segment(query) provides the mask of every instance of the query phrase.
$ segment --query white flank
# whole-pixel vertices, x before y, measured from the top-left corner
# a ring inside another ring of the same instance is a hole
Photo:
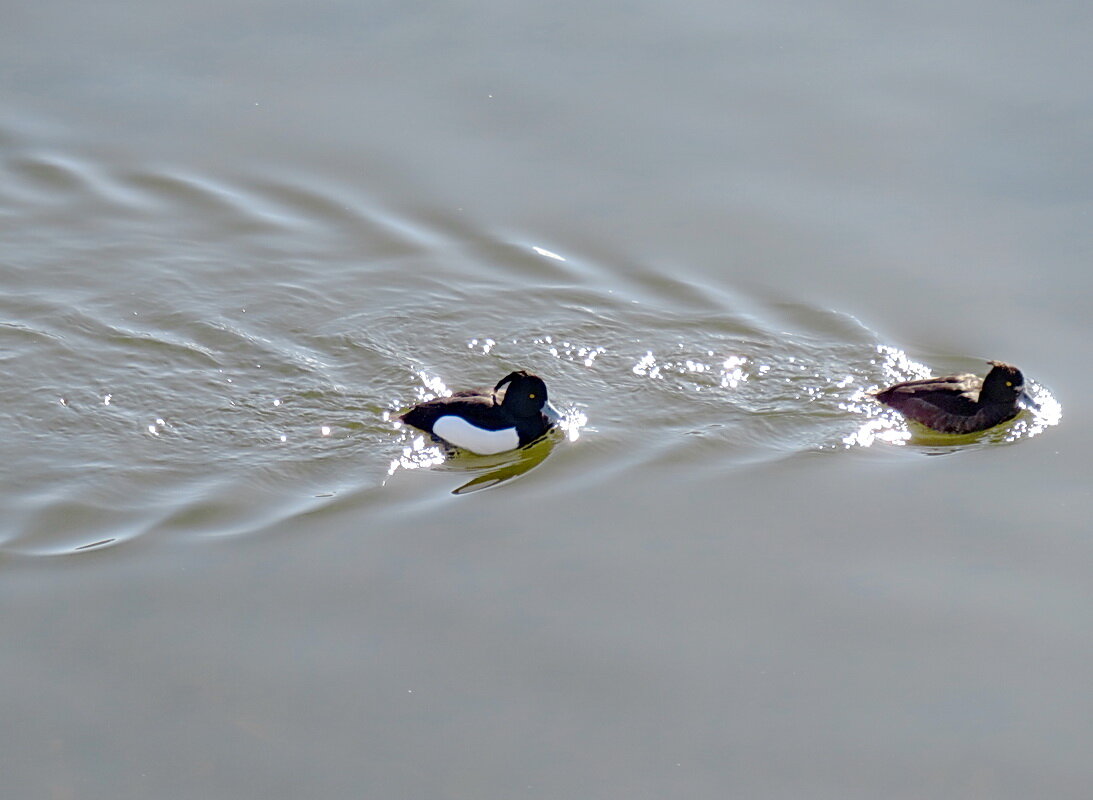
[[[433,425],[432,432],[445,441],[480,455],[491,455],[515,449],[519,446],[519,438],[515,428],[492,431],[481,429],[454,415],[447,415],[437,419]]]

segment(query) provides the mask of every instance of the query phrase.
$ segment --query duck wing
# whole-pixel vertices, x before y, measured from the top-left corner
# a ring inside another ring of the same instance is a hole
[[[875,394],[878,400],[898,410],[926,406],[949,413],[959,415],[974,414],[978,408],[978,398],[982,383],[981,379],[971,374],[922,379],[896,384]]]
[[[498,414],[494,398],[471,391],[453,393],[450,397],[439,398],[421,403],[399,416],[402,422],[432,433],[434,423],[443,416],[457,416],[480,428],[487,430],[498,430],[512,426],[512,422],[506,419],[504,415]]]

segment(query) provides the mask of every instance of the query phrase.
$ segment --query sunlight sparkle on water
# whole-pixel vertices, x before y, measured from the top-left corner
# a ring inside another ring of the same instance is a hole
[[[660,377],[660,369],[656,363],[656,359],[652,352],[648,351],[635,365],[632,370],[636,375],[643,375],[655,379]]]
[[[565,262],[565,258],[558,254],[537,246],[532,246],[533,251],[542,256],[560,261]]]
[[[483,354],[488,354],[496,344],[495,340],[488,338],[481,340],[476,338],[470,340],[467,345],[469,349],[480,348]]]
[[[1032,381],[1026,381],[1026,392],[1040,408],[1027,409],[1008,429],[1004,441],[1009,442],[1038,435],[1049,427],[1059,424],[1062,414],[1061,406],[1054,396],[1044,387]]]
[[[724,388],[735,388],[741,383],[747,381],[748,375],[744,368],[747,363],[747,358],[733,355],[729,357],[722,362],[720,384]]]
[[[895,445],[904,445],[911,437],[911,433],[906,427],[888,418],[882,417],[867,420],[858,430],[842,439],[847,448],[856,446],[869,447],[878,442]]]
[[[588,422],[588,416],[576,408],[569,408],[564,411],[557,424],[559,429],[563,432],[568,441],[573,442],[579,438],[581,429],[587,426]]]
[[[434,399],[438,397],[446,397],[451,396],[452,392],[439,377],[431,375],[424,371],[419,370],[415,373],[424,386],[416,390],[419,401],[426,401]]]
[[[635,364],[631,370],[636,374],[655,379],[662,379],[670,374],[684,379],[684,384],[698,392],[714,388],[733,389],[750,379],[750,373],[748,369],[749,359],[741,355],[729,355],[717,363],[714,350],[704,349],[703,354],[711,358],[709,364],[699,356],[659,361],[652,351],[648,351]],[[716,381],[705,379],[705,376],[716,377]],[[679,348],[684,350],[685,344],[679,343]],[[766,371],[761,367],[759,372]]]
[[[872,392],[880,389],[879,385],[857,387],[845,400],[838,403],[839,408],[864,417],[863,423],[852,433],[842,438],[842,443],[846,448],[857,447],[869,447],[877,443],[896,445],[905,445],[912,439],[912,433],[905,421],[897,414],[886,409],[872,397]],[[886,385],[912,379],[928,377],[930,372],[928,367],[911,359],[901,349],[879,344],[876,348],[884,378],[881,382]],[[842,389],[852,387],[856,380],[853,375],[847,375],[834,383],[835,388]]]
[[[882,357],[881,366],[884,372],[884,385],[911,380],[927,378],[931,376],[929,367],[913,360],[902,350],[886,345],[878,345],[875,350]]]
[[[584,345],[568,341],[555,341],[551,335],[534,338],[533,343],[545,346],[549,354],[556,359],[582,363],[586,368],[594,365],[596,359],[607,352],[604,347],[593,345]]]
[[[408,446],[404,447],[401,455],[390,462],[387,475],[391,477],[398,469],[417,469],[440,465],[444,463],[445,459],[440,448],[436,446],[426,446],[424,436],[416,436]]]

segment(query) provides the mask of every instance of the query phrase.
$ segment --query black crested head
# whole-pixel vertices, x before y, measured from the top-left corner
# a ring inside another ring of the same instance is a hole
[[[990,361],[992,368],[984,379],[979,398],[980,404],[991,403],[999,403],[1012,404],[1024,391],[1024,377],[1020,370],[1014,366],[1000,361]]]
[[[541,414],[548,399],[546,386],[542,379],[523,370],[512,372],[500,380],[494,388],[495,393],[508,384],[501,404],[513,417],[531,417]]]

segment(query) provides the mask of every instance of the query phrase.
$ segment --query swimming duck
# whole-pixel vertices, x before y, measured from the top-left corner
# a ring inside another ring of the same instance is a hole
[[[1014,418],[1021,411],[1018,400],[1035,408],[1035,404],[1024,391],[1024,377],[1017,367],[999,361],[988,361],[992,368],[984,379],[972,374],[966,374],[901,382],[874,393],[877,400],[901,413],[908,418],[939,432],[963,434],[982,431]]]
[[[431,434],[438,439],[480,455],[492,455],[521,447],[539,438],[553,426],[560,415],[549,403],[545,383],[537,376],[521,370],[506,375],[490,390],[459,391],[448,397],[439,398],[418,404],[400,416],[401,421]]]

